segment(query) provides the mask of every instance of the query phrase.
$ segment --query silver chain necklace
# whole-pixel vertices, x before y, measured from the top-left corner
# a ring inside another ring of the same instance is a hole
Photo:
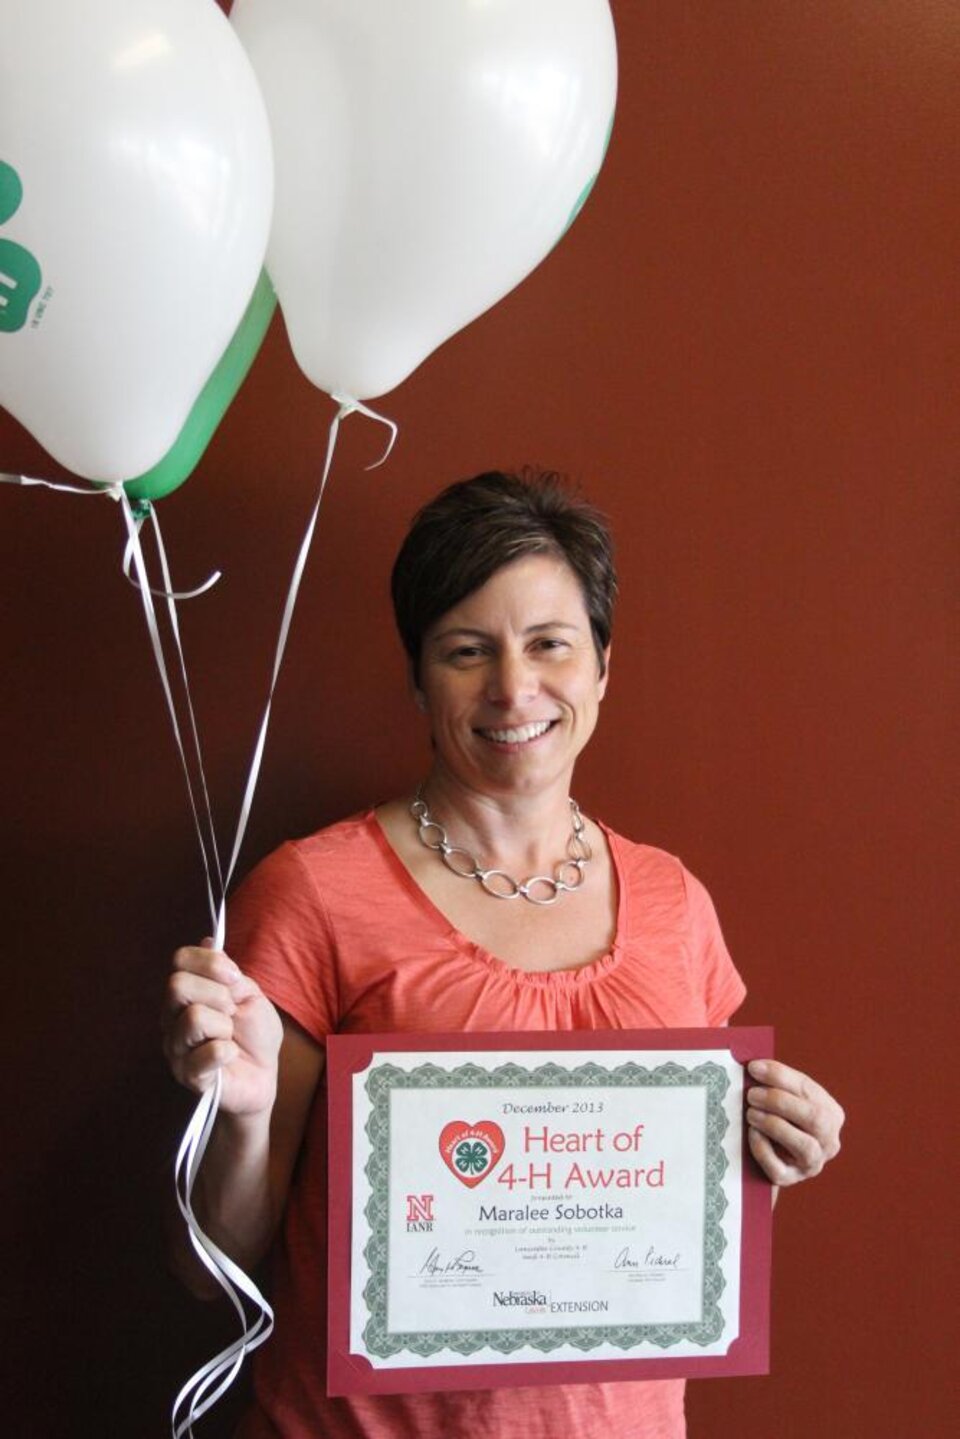
[[[431,817],[420,785],[409,810],[418,826],[418,837],[425,847],[438,853],[445,866],[458,877],[476,880],[487,893],[494,897],[508,900],[521,897],[531,903],[543,906],[555,903],[562,893],[575,891],[583,884],[585,867],[592,857],[592,851],[585,833],[585,826],[578,804],[570,797],[572,830],[567,846],[567,856],[555,866],[553,875],[534,875],[521,882],[500,869],[483,869],[471,851],[450,842],[445,827]]]

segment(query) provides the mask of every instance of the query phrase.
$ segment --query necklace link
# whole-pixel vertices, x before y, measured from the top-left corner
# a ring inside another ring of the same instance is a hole
[[[535,905],[547,906],[556,902],[563,893],[574,892],[583,884],[585,867],[592,858],[592,851],[586,836],[582,814],[575,800],[569,797],[572,829],[567,845],[567,856],[555,866],[553,875],[534,875],[520,882],[505,871],[495,868],[483,869],[474,854],[463,846],[450,842],[445,827],[432,817],[423,796],[421,784],[410,807],[410,813],[417,824],[419,841],[427,848],[438,854],[449,871],[458,877],[476,880],[487,894],[504,901],[522,898]],[[468,862],[464,865],[457,857],[461,857]]]

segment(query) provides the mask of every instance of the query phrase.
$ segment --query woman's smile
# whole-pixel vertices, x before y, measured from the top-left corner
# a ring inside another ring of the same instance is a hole
[[[543,720],[515,726],[496,728],[477,728],[475,732],[492,744],[510,749],[519,749],[535,742],[551,731],[559,720]]]

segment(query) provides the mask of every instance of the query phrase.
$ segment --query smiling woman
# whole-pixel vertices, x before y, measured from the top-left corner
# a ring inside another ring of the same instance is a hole
[[[425,634],[419,669],[423,708],[430,718],[436,753],[432,787],[465,786],[485,795],[536,791],[546,799],[549,788],[559,787],[565,801],[575,760],[592,734],[607,681],[608,648],[597,656],[579,583],[566,562],[545,554],[512,561],[447,614]]]
[[[231,916],[234,952],[243,966],[202,946],[178,951],[166,1008],[166,1048],[175,1077],[197,1091],[223,1078],[220,1114],[197,1188],[205,1230],[245,1266],[258,1261],[283,1226],[275,1257],[276,1339],[257,1354],[256,1404],[241,1431],[243,1439],[417,1435],[558,1436],[678,1439],[685,1433],[682,1381],[581,1384],[546,1388],[328,1399],[325,1389],[326,1148],[323,1043],[333,1032],[585,1030],[713,1026],[726,1024],[745,995],[706,891],[675,857],[623,838],[581,811],[571,792],[575,762],[593,733],[608,682],[614,579],[610,537],[602,518],[553,476],[489,474],[451,486],[416,516],[393,569],[394,606],[419,708],[428,726],[431,758],[419,790],[279,849],[254,871],[235,898]],[[792,1183],[816,1173],[838,1149],[841,1109],[807,1077],[772,1061],[759,1065],[747,1115],[752,1151],[774,1184]]]

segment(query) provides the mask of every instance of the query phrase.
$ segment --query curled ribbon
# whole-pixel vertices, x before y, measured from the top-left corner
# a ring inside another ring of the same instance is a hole
[[[153,526],[164,578],[164,589],[152,589],[151,593],[156,597],[172,600],[183,600],[195,598],[210,590],[222,577],[222,571],[215,570],[201,586],[188,591],[173,591],[156,511],[148,502],[143,510],[133,512],[133,517],[138,533],[145,519],[149,517]],[[125,578],[137,588],[140,583],[139,578],[134,578],[131,572],[133,561],[133,543],[129,538],[123,556],[122,568]]]

